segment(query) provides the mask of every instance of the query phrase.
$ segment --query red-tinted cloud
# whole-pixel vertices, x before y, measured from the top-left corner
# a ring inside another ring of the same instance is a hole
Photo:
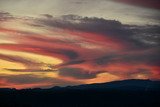
[[[158,0],[116,0],[114,1],[119,1],[120,2],[129,4],[134,5],[146,7],[151,8],[160,9],[160,1]]]

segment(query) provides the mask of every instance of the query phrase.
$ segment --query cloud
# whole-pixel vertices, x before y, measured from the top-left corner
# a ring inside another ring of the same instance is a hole
[[[42,24],[45,26],[49,27],[54,28],[54,27],[71,31],[76,32],[85,32],[90,33],[97,34],[97,36],[92,35],[86,35],[84,34],[78,36],[81,36],[90,40],[97,40],[97,42],[99,38],[104,38],[99,40],[102,42],[106,42],[105,43],[112,41],[114,42],[109,44],[116,44],[123,48],[122,49],[117,51],[117,52],[106,53],[102,55],[94,57],[92,57],[91,62],[100,65],[104,65],[105,67],[108,63],[110,64],[126,62],[133,64],[146,64],[150,66],[149,62],[153,62],[156,66],[159,62],[155,59],[159,59],[159,56],[155,55],[160,52],[159,51],[159,50],[160,26],[156,25],[155,26],[151,25],[142,26],[130,25],[124,25],[117,21],[113,20],[106,20],[102,18],[88,17],[83,17],[75,15],[65,15],[63,16],[58,18],[51,16],[53,17],[47,18],[49,17],[36,19],[36,23]],[[84,62],[80,60],[80,62],[72,61],[68,64],[66,65],[82,64],[82,66]],[[72,34],[78,35],[78,33],[74,33]]]
[[[103,56],[99,58],[95,59],[95,62],[100,65],[107,65],[109,62],[109,64],[114,63],[118,63],[127,62],[133,64],[140,64],[144,63],[142,64],[153,65],[159,65],[159,59],[160,61],[159,52],[160,52],[158,48],[157,46],[157,48],[153,48],[145,50],[131,51],[127,53],[123,54],[114,54]]]
[[[0,38],[11,42],[3,43],[0,40],[0,65],[4,66],[0,69],[4,73],[6,72],[5,76],[1,74],[0,75],[3,79],[3,84],[5,79],[12,85],[20,85],[25,84],[25,88],[27,84],[33,85],[38,84],[38,86],[42,86],[39,84],[44,81],[43,86],[73,84],[78,84],[83,81],[83,83],[87,83],[88,79],[92,83],[96,80],[100,82],[112,81],[114,79],[107,76],[113,75],[117,78],[125,79],[130,78],[143,78],[156,79],[160,77],[159,72],[159,51],[160,25],[146,25],[142,26],[132,25],[125,25],[118,21],[114,20],[107,20],[102,18],[92,17],[84,17],[76,15],[66,15],[58,17],[55,17],[49,14],[42,14],[39,18],[28,17],[26,18],[22,17],[10,22],[4,23],[0,26],[0,32],[2,35]],[[15,73],[14,78],[9,78],[10,75],[8,73]],[[25,78],[30,79],[27,83],[27,80],[22,81],[21,76]],[[44,73],[45,75],[41,77],[37,75],[40,73]],[[20,25],[15,28],[15,23],[17,23]],[[22,66],[18,68],[15,68],[14,65]],[[33,75],[26,75],[28,73],[33,73]],[[19,75],[23,72],[25,75]],[[53,78],[50,77],[55,74]],[[31,79],[33,78],[38,80]]]
[[[70,58],[71,59],[77,59],[75,58],[79,57],[78,53],[73,50],[65,49],[52,49],[54,50],[48,49],[43,49],[46,51],[52,53],[61,54]]]
[[[133,32],[134,34],[133,39],[137,39],[136,40],[141,42],[141,43],[152,47],[155,46],[160,46],[159,42],[160,38],[160,26],[156,25],[155,26],[145,25],[147,26],[139,27],[141,26],[137,26],[131,30],[135,31]]]
[[[71,65],[80,64],[86,62],[86,60],[71,60],[71,61],[58,65],[60,66],[64,66]]]
[[[35,22],[45,26],[52,27],[54,27],[64,29],[80,31],[85,32],[90,32],[98,34],[101,34],[101,36],[105,36],[105,37],[110,39],[114,41],[115,42],[120,42],[126,45],[130,45],[131,48],[136,47],[134,48],[148,47],[148,45],[155,45],[159,44],[159,43],[156,38],[160,38],[159,33],[160,26],[157,25],[157,26],[152,25],[148,26],[143,26],[125,25],[121,24],[119,21],[113,20],[107,20],[102,18],[90,17],[83,17],[75,15],[65,15],[58,18],[51,16],[51,14],[49,18],[44,15],[44,18],[40,18],[35,20]]]
[[[4,12],[0,11],[0,21],[5,21],[11,19],[13,19],[13,17],[10,13],[6,12]]]
[[[158,9],[160,9],[160,1],[158,0],[113,0],[116,1],[129,4],[134,5],[141,6],[144,7],[142,6],[146,7]]]
[[[49,67],[45,69],[38,68],[40,69],[27,69],[29,68],[23,69],[4,69],[6,70],[14,72],[24,72],[22,73],[27,72],[53,72],[58,71],[51,68],[53,67]]]
[[[40,82],[50,81],[52,78],[42,78],[38,77],[35,75],[25,74],[21,74],[23,75],[14,75],[10,76],[6,75],[1,75],[1,77],[0,75],[1,79],[6,79],[8,83],[9,82],[19,84],[30,84],[34,83],[32,84]]]
[[[59,71],[59,75],[62,76],[72,77],[78,79],[91,79],[96,78],[97,74],[99,74],[103,72],[101,71],[97,72],[89,71],[79,68],[60,68]]]
[[[19,63],[23,64],[26,68],[35,69],[36,67],[36,69],[43,65],[42,63],[35,62],[32,60],[30,60],[26,58],[19,57],[15,55],[6,55],[0,54],[0,59],[1,59],[12,62]]]
[[[36,86],[36,84],[41,87],[45,87],[60,86],[73,85],[80,84],[80,82],[74,82],[61,79],[54,78],[48,77],[44,77],[32,74],[20,74],[18,75],[0,75],[0,81],[4,81],[3,80],[6,82],[4,83],[9,85],[7,86],[13,87],[11,88],[16,87],[20,88],[25,87],[27,87],[25,88],[31,87],[27,85],[31,85],[33,88],[35,83]],[[0,86],[1,87],[4,85]]]

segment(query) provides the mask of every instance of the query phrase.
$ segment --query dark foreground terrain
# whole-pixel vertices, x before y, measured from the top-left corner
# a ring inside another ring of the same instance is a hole
[[[55,87],[48,89],[25,89],[21,90],[11,89],[0,89],[0,107],[160,107],[160,81],[140,80],[125,80],[123,81],[117,81],[108,83],[96,84],[86,85],[74,86],[62,87],[64,88],[59,87]]]

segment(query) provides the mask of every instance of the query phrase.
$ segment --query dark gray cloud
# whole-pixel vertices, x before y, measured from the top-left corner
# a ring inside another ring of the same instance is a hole
[[[139,55],[135,54],[129,55],[130,54],[127,55],[119,56],[119,60],[116,62],[123,62],[121,61],[130,63],[134,64],[133,63],[139,64],[138,63],[140,64],[143,63],[144,64],[152,66],[151,65],[157,66],[155,65],[159,66],[160,64],[160,56],[159,55],[160,51],[156,50],[157,51],[153,50],[149,52],[144,53],[146,52],[142,53],[144,54],[137,54]]]
[[[139,50],[138,53],[139,51],[138,55],[135,51],[135,54],[132,50],[130,53],[122,54],[113,54],[100,57],[96,59],[93,60],[97,63],[95,64],[101,65],[105,65],[113,63],[113,64],[116,63],[120,63],[127,62],[129,64],[143,64],[141,63],[148,65],[153,66],[151,65],[156,66],[160,66],[160,57],[159,55],[160,51],[158,47],[157,48],[153,48],[146,50]]]
[[[40,69],[4,69],[7,70],[14,72],[54,72],[58,70],[54,70],[51,68],[46,69],[42,69],[38,68]]]
[[[6,75],[2,75],[0,76],[1,80],[2,78],[8,80],[6,81],[10,83],[23,84],[29,84],[34,83],[32,84],[37,83],[38,83],[46,81],[49,81],[53,79],[51,78],[41,78],[35,75],[25,74],[21,74],[23,75],[11,75],[13,76]]]
[[[115,58],[119,55],[115,54],[110,54],[112,55],[108,55],[100,57],[96,59],[94,59],[95,63],[99,65],[105,65],[109,63],[114,62],[114,58]]]
[[[13,19],[13,17],[10,13],[6,12],[1,12],[0,10],[0,21],[5,21],[11,19]]]
[[[80,64],[86,62],[86,60],[71,60],[71,61],[58,65],[60,66],[64,66],[71,65]]]
[[[68,56],[70,59],[74,59],[78,57],[79,56],[78,53],[72,50],[66,49],[59,49],[55,50],[51,50],[55,52],[53,53],[62,54]]]
[[[54,85],[63,86],[71,85],[82,84],[79,82],[74,82],[68,81],[61,79],[54,78],[48,77],[40,77],[36,75],[31,74],[27,74],[11,75],[2,75],[1,73],[0,78],[0,80],[4,80],[8,83],[10,83],[18,85],[32,84],[41,83],[50,83],[52,87],[53,85],[56,86]],[[43,87],[42,85],[41,87]]]
[[[137,49],[147,48],[151,46],[155,46],[159,45],[160,31],[159,33],[160,26],[156,25],[158,26],[149,25],[143,26],[125,25],[121,24],[119,21],[113,20],[107,20],[102,18],[90,17],[83,17],[75,15],[65,15],[58,18],[52,16],[47,14],[47,15],[45,14],[43,18],[36,19],[35,22],[35,23],[39,23],[41,25],[51,27],[55,27],[65,29],[76,30],[80,31],[87,32],[102,34],[107,37],[114,38],[112,39],[118,40],[123,43],[126,43],[126,45],[130,45],[131,46],[128,48]]]
[[[0,58],[4,60],[13,62],[20,63],[24,65],[28,68],[39,68],[42,64],[43,63],[39,63],[32,61],[34,60],[31,60],[24,58],[14,55],[6,55],[0,54]]]
[[[160,46],[160,26],[154,25],[156,26],[147,25],[145,26],[140,26],[132,27],[134,26],[131,27],[134,34],[132,38],[135,39],[140,42],[146,44],[148,44],[148,46]]]
[[[50,48],[46,49],[48,48],[42,48],[44,51],[52,54],[52,53],[56,54],[60,54],[61,55],[66,56],[70,59],[75,59],[79,57],[79,54],[73,50],[67,49],[56,49],[52,48],[54,49]]]
[[[60,68],[59,71],[59,75],[68,77],[72,77],[78,79],[91,79],[96,78],[97,74],[102,73],[102,71],[100,72],[101,71],[98,72],[94,71],[96,72],[91,71],[93,72],[89,71],[79,68],[72,68],[66,67],[64,68]]]
[[[48,17],[37,20],[38,22],[43,24],[49,26],[53,27],[66,28],[74,30],[78,30],[90,32],[101,33],[116,33],[116,32],[112,32],[113,28],[116,31],[116,30],[119,31],[122,26],[120,22],[113,20],[106,20],[102,18],[90,17],[92,18],[87,17],[83,17],[75,15],[66,15],[62,16],[58,18],[52,17],[54,18],[48,18]]]

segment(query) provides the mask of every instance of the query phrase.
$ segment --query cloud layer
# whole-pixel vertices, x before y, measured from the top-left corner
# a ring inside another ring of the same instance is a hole
[[[159,58],[160,36],[160,25],[147,25],[143,26],[131,25],[125,25],[118,21],[112,20],[107,20],[102,18],[92,17],[83,17],[76,15],[64,15],[60,17],[55,17],[49,14],[43,14],[38,17],[16,17],[8,13],[2,12],[0,14],[0,76],[0,87],[13,87],[17,88],[36,87],[48,87],[56,85],[62,86],[80,84],[111,81],[121,79],[137,78],[142,79],[151,79],[155,80],[160,78],[160,69],[159,64],[160,56]]]

